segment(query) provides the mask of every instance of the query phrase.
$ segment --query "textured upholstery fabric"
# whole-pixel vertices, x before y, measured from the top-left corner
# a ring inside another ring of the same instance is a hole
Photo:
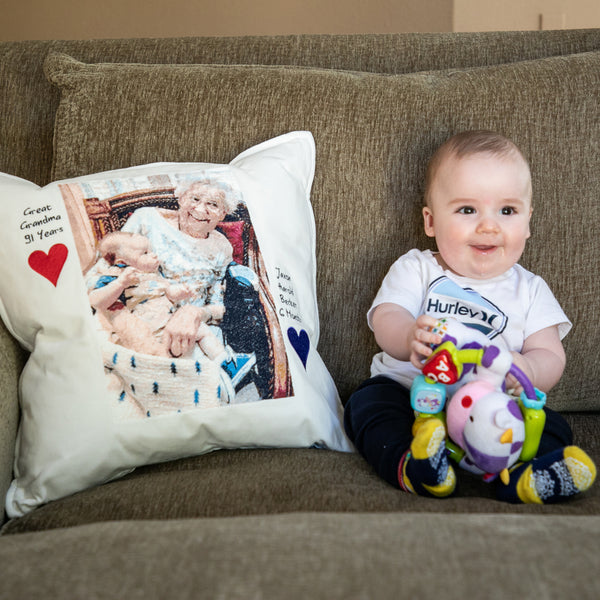
[[[2,84],[0,99],[0,170],[43,185],[50,181],[53,146],[54,117],[59,101],[59,92],[46,79],[43,72],[44,59],[50,51],[66,52],[78,59],[89,62],[192,63],[294,65],[365,72],[397,74],[417,71],[490,65],[600,49],[600,29],[574,31],[462,33],[458,34],[409,34],[310,35],[267,37],[208,37],[173,39],[148,39],[0,42],[0,80]],[[0,496],[4,496],[5,484],[10,480],[17,423],[16,392],[24,355],[1,325],[2,363],[0,367],[0,413],[2,417],[2,447],[8,451],[0,453]]]
[[[125,478],[46,505],[21,518],[10,521],[5,525],[4,533],[21,533],[66,527],[111,520],[146,520],[232,517],[236,516],[301,512],[369,512],[428,513],[423,518],[432,513],[519,513],[529,515],[579,515],[600,514],[600,486],[595,486],[582,497],[570,502],[545,506],[535,505],[513,505],[496,501],[494,486],[464,472],[459,471],[459,488],[457,497],[441,500],[401,493],[380,479],[359,455],[313,450],[278,449],[217,452],[209,455],[141,468]],[[576,443],[581,443],[596,462],[600,464],[600,437],[595,437],[589,414],[568,415],[576,436]]]
[[[0,79],[3,83],[3,92],[0,98],[0,139],[5,140],[0,150],[0,170],[31,180],[41,185],[49,183],[52,152],[53,119],[58,103],[58,94],[46,81],[42,72],[43,61],[49,51],[65,52],[86,62],[189,63],[299,65],[325,68],[397,74],[416,71],[489,65],[600,49],[600,30],[573,31],[461,33],[457,34],[396,34],[312,35],[265,37],[202,37],[196,38],[5,42],[0,44]]]
[[[0,413],[0,421],[0,494],[3,499],[12,478],[12,459],[14,455],[14,448],[19,414],[18,393],[18,374],[22,370],[25,359],[25,353],[20,347],[16,345],[3,323],[0,323]]]
[[[539,515],[422,515],[376,514],[292,514],[191,521],[187,520],[109,523],[3,538],[0,553],[3,575],[0,581],[0,596],[11,598],[127,598],[230,599],[267,598],[344,600],[362,598],[445,598],[453,600],[468,598],[596,598],[598,590],[596,574],[600,518],[595,516],[554,519]]]
[[[53,153],[54,116],[59,102],[59,91],[48,82],[43,71],[44,59],[50,51],[67,52],[78,59],[90,62],[261,64],[281,64],[395,74],[417,71],[490,65],[600,49],[600,29],[574,31],[429,34],[258,37],[57,41],[0,42],[0,80],[3,84],[0,99],[0,170],[42,184],[49,183]],[[8,451],[0,454],[0,491],[4,497],[5,484],[10,480],[17,423],[16,394],[19,374],[24,362],[24,354],[1,326],[3,360],[0,370],[2,442]],[[355,313],[340,324],[359,328],[361,339],[365,339],[364,321],[356,322],[376,279],[381,275],[381,268],[370,279]],[[588,394],[594,380],[577,381],[573,376],[565,388],[576,398],[581,385]],[[595,300],[595,295],[586,291],[587,282],[582,281],[576,289],[584,307]],[[326,288],[340,280],[337,273],[335,278],[320,276],[320,287]],[[335,350],[339,362],[360,344]],[[348,390],[352,384],[349,369],[344,369],[342,388]],[[351,290],[362,289],[362,282],[356,277],[351,277]],[[569,227],[569,240],[581,233],[579,225]],[[334,315],[335,307],[326,308],[326,316]],[[338,209],[331,211],[334,218],[343,217]],[[362,358],[371,352],[372,346],[362,350]],[[550,265],[547,272],[554,273],[557,265]],[[367,365],[361,364],[359,368],[363,372]],[[553,278],[560,283],[560,275]]]
[[[600,104],[590,90],[600,85],[600,51],[490,67],[395,76],[291,67],[166,65],[85,65],[62,55],[52,55],[47,62],[47,75],[62,89],[62,100],[56,117],[54,171],[55,179],[154,161],[228,161],[244,147],[291,130],[310,130],[317,145],[317,166],[312,198],[317,226],[318,297],[323,323],[320,351],[344,399],[367,373],[370,359],[376,349],[364,317],[379,284],[393,260],[413,246],[427,247],[420,215],[422,174],[429,155],[448,135],[467,128],[497,129],[520,144],[532,164],[534,192],[533,236],[526,251],[524,264],[547,280],[568,315],[576,313],[579,322],[593,322],[600,283],[587,277],[587,256],[600,254],[600,241],[591,228],[580,228],[581,213],[593,222],[600,220],[600,172],[597,168],[597,141],[600,137]],[[596,339],[577,327],[565,340],[570,363],[560,385],[549,396],[549,406],[561,410],[600,409],[596,387],[600,366],[585,359],[595,351]],[[553,251],[576,230],[578,234],[560,253]],[[565,210],[566,198],[577,204],[577,210]]]
[[[496,33],[105,40],[0,43],[0,170],[43,184],[50,181],[55,117],[61,92],[46,80],[42,65],[49,51],[65,52],[86,63],[187,63],[181,71],[140,67],[158,85],[141,98],[114,78],[126,67],[84,67],[78,75],[93,94],[76,98],[71,115],[61,111],[80,147],[62,147],[55,171],[105,169],[120,161],[189,158],[230,159],[237,150],[302,122],[317,129],[318,169],[314,198],[318,229],[319,290],[323,332],[320,349],[345,395],[366,372],[373,345],[363,314],[389,262],[410,245],[425,244],[418,222],[419,168],[435,144],[455,127],[481,123],[460,106],[487,108],[487,125],[500,124],[532,153],[536,190],[534,228],[524,263],[548,279],[576,326],[567,339],[568,373],[550,400],[576,410],[597,407],[597,267],[587,259],[599,253],[593,228],[598,220],[598,56],[543,58],[600,50],[600,30],[581,31]],[[0,598],[328,598],[599,598],[600,584],[595,574],[600,550],[600,486],[564,504],[544,507],[507,505],[493,499],[491,487],[461,472],[459,497],[441,501],[402,494],[381,481],[359,456],[314,450],[231,450],[140,469],[123,479],[50,504],[5,525],[0,540]],[[24,354],[0,325],[0,495],[10,479],[18,414],[16,395]],[[600,465],[600,412],[567,413],[576,439]],[[164,94],[176,103],[192,100],[186,119],[155,145],[149,127],[164,115]],[[121,127],[134,132],[133,143],[110,144],[110,136]],[[223,85],[197,89],[197,76]],[[201,63],[230,64],[228,69],[193,67]],[[453,68],[454,73],[402,74]],[[107,111],[108,121],[90,111],[94,106]],[[238,64],[286,66],[239,68]],[[178,79],[179,91],[165,85]],[[137,100],[128,114],[122,106]]]

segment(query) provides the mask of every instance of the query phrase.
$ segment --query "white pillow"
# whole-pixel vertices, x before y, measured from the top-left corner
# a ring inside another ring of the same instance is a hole
[[[315,157],[314,140],[309,132],[291,132],[248,149],[227,165],[160,163],[96,174],[51,184],[43,188],[9,175],[0,175],[0,274],[0,312],[8,329],[31,354],[20,380],[22,417],[17,442],[14,479],[7,494],[6,509],[9,517],[21,516],[39,505],[120,476],[137,466],[226,448],[269,447],[324,447],[341,451],[351,450],[341,424],[342,407],[333,381],[317,352],[319,329],[315,282],[315,231],[310,199]],[[192,182],[209,180],[238,205],[235,213],[205,240],[195,240],[179,231],[178,197],[197,203],[196,195],[182,196]],[[196,310],[207,319],[190,341],[193,353],[177,358],[163,326],[191,303],[210,310]],[[157,253],[159,266],[150,260],[149,272],[129,280],[118,277],[140,264],[140,252],[148,249]],[[111,238],[117,249],[98,256],[98,240],[123,227],[123,231],[143,232],[144,238],[118,233]],[[162,202],[163,208],[147,207]]]

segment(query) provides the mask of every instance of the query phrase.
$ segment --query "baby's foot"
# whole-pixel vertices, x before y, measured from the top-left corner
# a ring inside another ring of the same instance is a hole
[[[413,429],[414,437],[409,450],[401,462],[399,469],[399,481],[402,488],[413,493],[427,496],[444,497],[453,493],[456,485],[456,476],[453,468],[449,463],[445,442],[446,436],[446,428],[440,419],[433,417],[426,418],[420,417],[415,422]]]
[[[560,502],[590,488],[596,478],[596,465],[584,451],[575,446],[569,446],[517,466],[511,470],[509,483],[499,489],[498,495],[499,499],[515,503],[523,503],[544,504]]]

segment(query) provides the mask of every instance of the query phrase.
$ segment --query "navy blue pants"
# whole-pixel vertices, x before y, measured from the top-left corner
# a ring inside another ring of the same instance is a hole
[[[359,452],[383,479],[399,489],[398,468],[402,457],[409,448],[412,440],[412,427],[415,417],[410,402],[410,392],[404,386],[385,376],[377,376],[363,382],[350,398],[345,406],[344,423],[346,432]],[[573,444],[573,436],[570,426],[560,414],[546,408],[546,421],[537,456],[542,456],[552,451]]]

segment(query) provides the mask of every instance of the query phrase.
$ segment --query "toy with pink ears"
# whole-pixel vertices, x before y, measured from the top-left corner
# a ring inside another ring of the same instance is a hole
[[[448,434],[447,446],[451,457],[467,470],[483,475],[485,480],[492,480],[499,474],[503,483],[508,483],[508,469],[518,461],[530,461],[537,452],[545,422],[544,406],[546,398],[544,393],[534,388],[527,376],[513,363],[511,353],[492,344],[484,334],[453,319],[440,319],[432,331],[442,336],[442,343],[435,347],[423,365],[422,374],[414,380],[411,390],[411,406],[419,416],[435,416],[443,410],[446,403],[447,386],[464,383],[453,395],[445,409]],[[505,393],[504,381],[509,373],[520,383],[523,390],[518,398]]]

